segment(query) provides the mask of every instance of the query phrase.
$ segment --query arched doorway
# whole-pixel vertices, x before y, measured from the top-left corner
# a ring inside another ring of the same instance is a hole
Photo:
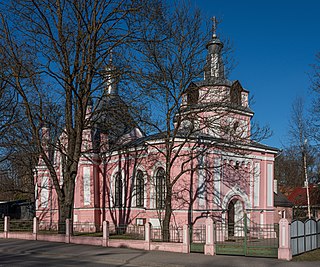
[[[228,209],[228,235],[229,237],[234,236],[243,236],[243,221],[244,213],[243,204],[241,200],[238,199],[234,199],[229,202]]]

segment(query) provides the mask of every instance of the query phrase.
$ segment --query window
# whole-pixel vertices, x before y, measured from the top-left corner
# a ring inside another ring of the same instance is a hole
[[[143,207],[144,203],[144,182],[143,175],[142,171],[138,171],[136,177],[136,207]]]
[[[239,127],[239,122],[237,121],[235,121],[233,125],[233,129],[234,133],[236,133]]]
[[[187,103],[190,107],[190,105],[194,105],[198,103],[199,97],[199,89],[196,87],[193,87],[189,88],[189,89],[187,93]]]
[[[231,103],[238,105],[241,105],[241,95],[242,89],[241,85],[237,82],[236,82],[231,86],[230,93],[230,97]]]
[[[115,177],[115,207],[121,207],[122,205],[122,190],[123,190],[121,174],[119,173],[117,173]]]
[[[136,225],[142,226],[145,225],[146,221],[146,219],[144,218],[137,218],[136,221]]]
[[[156,208],[159,209],[163,209],[165,205],[165,172],[163,168],[159,168],[157,171],[156,176]]]

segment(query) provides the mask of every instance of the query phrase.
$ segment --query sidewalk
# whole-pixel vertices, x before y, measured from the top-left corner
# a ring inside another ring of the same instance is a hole
[[[184,254],[159,251],[150,251],[136,250],[124,248],[107,248],[95,246],[69,244],[38,241],[30,241],[14,239],[0,239],[0,266],[90,266],[139,266],[162,267],[166,266],[171,267],[186,267],[197,266],[201,267],[222,266],[231,267],[235,266],[244,267],[263,267],[268,266],[281,267],[290,266],[294,267],[303,266],[320,266],[320,262],[288,262],[275,259],[246,257],[230,256],[208,256],[201,254]]]

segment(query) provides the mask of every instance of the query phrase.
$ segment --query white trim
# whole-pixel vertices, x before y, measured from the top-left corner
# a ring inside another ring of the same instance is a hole
[[[37,165],[35,168],[37,171],[40,170],[43,172],[49,169],[47,167],[46,165]]]
[[[240,196],[244,202],[245,206],[245,209],[250,209],[250,202],[248,197],[246,193],[238,187],[236,186],[229,190],[228,192],[225,196],[222,202],[222,209],[227,210],[229,201],[235,196]]]
[[[229,159],[235,158],[240,161],[246,160],[251,162],[251,160],[257,160],[272,161],[272,162],[275,160],[274,157],[261,156],[257,155],[253,155],[249,153],[239,154],[231,152],[225,152],[221,151],[214,149],[216,150],[209,150],[208,149],[207,154],[212,154],[219,155],[223,157],[223,159]]]
[[[91,168],[87,166],[86,166],[84,167],[83,168],[83,205],[90,205],[91,203]]]
[[[35,186],[34,192],[35,202],[35,206],[37,210],[39,207],[39,201],[38,196],[39,198],[38,185],[38,181],[36,181]],[[2,203],[1,201],[0,203]]]
[[[251,204],[252,202],[251,208],[253,208],[254,204],[254,166],[250,165],[250,169],[248,173],[249,175],[249,197]]]
[[[85,208],[79,207],[81,208],[74,208],[74,210],[83,210],[88,211],[97,210],[101,210],[102,212],[102,209],[100,208],[93,208],[95,207],[89,208]],[[52,209],[57,211],[59,210],[57,209]]]
[[[147,158],[149,156],[146,154],[142,154],[144,155],[134,156],[129,156],[121,157],[120,161],[117,157],[117,159],[110,160],[112,159],[106,159],[105,162],[109,164],[114,163],[126,161],[130,160],[135,159]],[[122,153],[118,153],[114,152],[113,155],[109,156],[111,158],[115,156],[119,155]]]
[[[214,161],[214,179],[213,192],[214,204],[218,207],[220,207],[221,203],[221,170],[222,172],[221,159],[219,158],[215,158]]]
[[[267,149],[254,147],[249,145],[240,145],[235,147],[231,144],[221,144],[218,142],[213,142],[215,141],[209,142],[208,140],[207,144],[216,145],[216,144],[222,147],[228,147],[232,149],[238,150],[241,149],[244,151],[249,151],[266,153],[273,154],[278,154],[278,150]],[[252,155],[248,152],[244,152],[243,155],[243,157],[247,157],[249,158],[251,156],[253,158],[257,156],[253,155]],[[218,152],[216,153],[222,155],[225,153],[223,153],[224,151],[220,149],[222,152]],[[231,154],[238,155],[241,153],[237,154],[230,152],[226,152],[231,155],[233,155]],[[256,157],[261,157],[264,159],[268,158],[265,156],[258,156]],[[270,157],[267,159],[274,160],[274,157]],[[205,142],[204,145],[206,144]]]
[[[48,207],[49,195],[49,177],[47,176],[43,176],[41,180],[40,193],[40,199],[41,207],[47,208]]]
[[[261,212],[260,213],[260,224],[264,224],[264,215],[263,211]]]
[[[255,162],[254,165],[254,175],[253,173],[254,179],[254,196],[253,200],[254,204],[254,207],[258,207],[260,204],[260,183],[261,175],[260,162]]]
[[[273,193],[274,189],[273,182],[273,164],[269,164],[271,163],[267,164],[267,206],[269,207],[273,206]]]
[[[201,207],[205,207],[206,201],[206,187],[205,183],[206,176],[205,171],[206,170],[202,169],[205,165],[205,157],[202,153],[198,158],[198,164],[200,167],[200,169],[198,171],[198,187],[199,193],[197,197],[198,201],[198,206]]]

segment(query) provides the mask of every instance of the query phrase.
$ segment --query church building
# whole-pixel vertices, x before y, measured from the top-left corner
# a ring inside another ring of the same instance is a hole
[[[230,81],[225,76],[222,54],[223,44],[214,32],[207,46],[207,56],[203,80],[192,82],[182,96],[174,122],[171,137],[162,132],[146,136],[130,115],[126,104],[118,93],[117,83],[112,77],[112,71],[108,78],[105,92],[100,101],[87,108],[87,116],[93,120],[92,129],[83,130],[83,153],[79,164],[74,199],[73,223],[91,223],[100,228],[104,220],[116,225],[141,225],[149,221],[155,227],[160,227],[164,218],[168,184],[171,188],[170,194],[172,214],[170,218],[170,225],[181,226],[186,224],[202,225],[207,217],[211,217],[216,221],[237,225],[245,214],[252,223],[265,224],[274,224],[274,161],[278,150],[252,140],[251,121],[254,113],[249,106],[249,91],[243,88],[239,81]],[[40,160],[36,170],[36,214],[40,221],[58,221],[57,197],[49,176],[49,172],[44,163]],[[61,156],[57,150],[54,156],[57,162],[61,162]],[[172,146],[171,153],[163,153],[168,147],[168,141]],[[172,162],[168,170],[168,161]],[[58,173],[61,166],[57,164]],[[170,175],[165,172],[169,170]]]

